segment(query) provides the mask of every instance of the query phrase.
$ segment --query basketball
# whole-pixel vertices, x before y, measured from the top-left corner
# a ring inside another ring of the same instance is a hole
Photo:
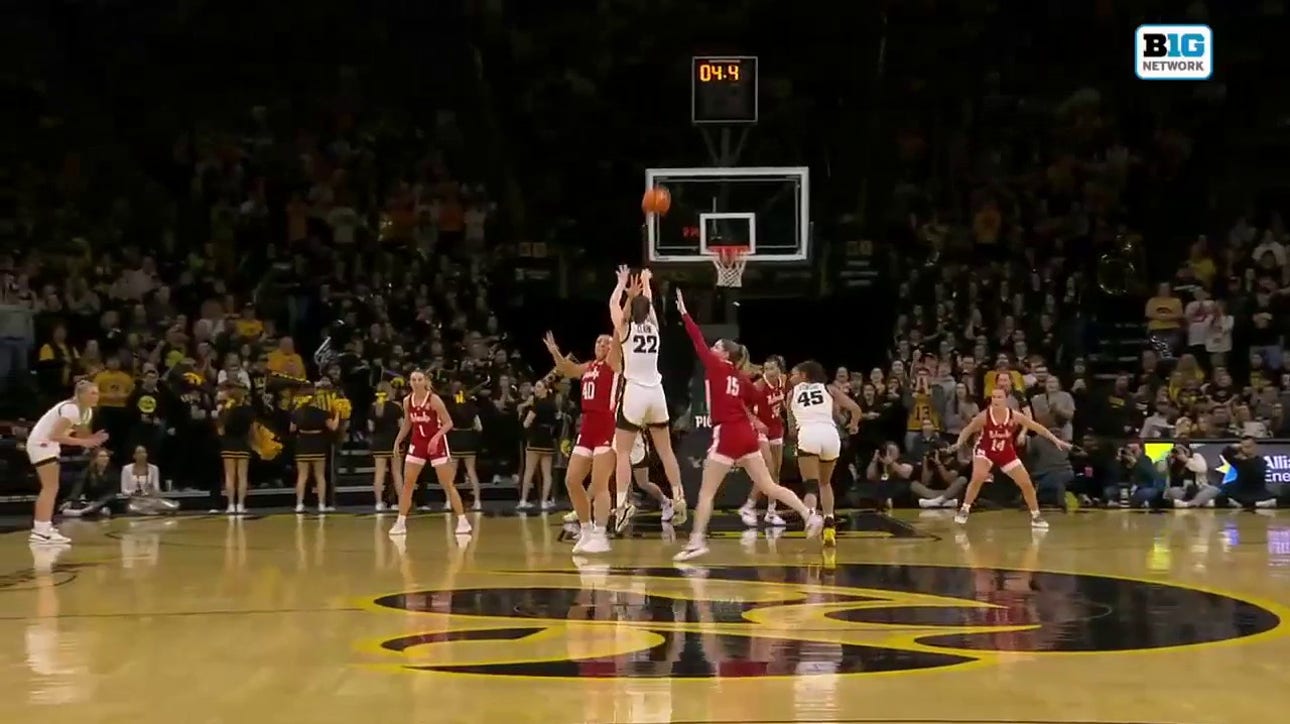
[[[656,186],[646,191],[642,200],[642,210],[647,214],[654,214],[665,215],[670,208],[671,200],[670,193],[664,186]]]

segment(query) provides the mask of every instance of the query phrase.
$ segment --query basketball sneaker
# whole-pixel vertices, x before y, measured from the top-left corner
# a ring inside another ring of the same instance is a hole
[[[833,516],[824,517],[822,536],[822,542],[825,547],[832,547],[836,546],[836,524]]]
[[[611,552],[611,547],[606,530],[599,528],[594,528],[587,534],[580,539],[580,543],[585,538],[586,542],[578,552],[584,554],[599,554]]]
[[[405,536],[407,532],[406,528],[406,524],[404,520],[398,520],[390,529],[387,534],[391,537],[398,537]]]
[[[669,500],[664,500],[660,505],[660,520],[664,523],[672,523],[675,513],[674,504]]]
[[[34,528],[29,535],[29,542],[34,544],[47,545],[66,545],[72,543],[71,539],[63,535],[55,528],[51,525],[47,525],[42,528]]]
[[[752,528],[757,526],[758,520],[757,511],[752,505],[745,503],[738,511],[742,522],[747,527]]]
[[[576,511],[570,509],[562,518],[562,522],[567,523],[578,523],[578,516]]]
[[[1031,527],[1038,530],[1047,530],[1049,526],[1048,522],[1044,519],[1038,511],[1031,512]]]
[[[464,534],[468,534],[472,532],[472,526],[466,515],[458,516],[455,533],[460,535]]]
[[[674,555],[673,561],[685,561],[695,559],[708,553],[709,549],[704,539],[700,538],[691,538],[690,542],[680,551]]]
[[[956,524],[963,525],[967,523],[970,510],[966,505],[958,509],[953,520]]]
[[[386,503],[382,501],[378,501],[375,505],[375,512],[379,514],[388,511],[389,508]]]
[[[673,503],[673,516],[672,523],[675,525],[683,525],[688,519],[688,512],[686,500],[682,497],[677,497]]]
[[[637,511],[636,507],[633,502],[628,501],[615,512],[615,533],[620,536],[627,528]]]
[[[805,537],[810,538],[814,537],[819,534],[824,526],[824,518],[818,513],[812,512],[810,516],[805,523]]]
[[[774,527],[784,527],[787,525],[785,520],[774,510],[768,510],[763,518],[763,520],[767,526]]]

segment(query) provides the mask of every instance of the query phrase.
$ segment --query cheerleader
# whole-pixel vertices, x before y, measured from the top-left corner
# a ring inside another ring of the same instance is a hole
[[[378,513],[387,511],[389,507],[384,500],[384,486],[387,469],[394,482],[396,494],[402,486],[402,465],[392,464],[394,444],[403,421],[403,409],[401,403],[395,399],[395,388],[390,382],[382,381],[378,386],[368,425],[369,439],[373,457],[374,470],[373,489],[375,500],[375,509]]]
[[[553,460],[556,428],[559,420],[560,413],[546,380],[540,380],[534,384],[532,396],[522,404],[519,409],[525,434],[525,462],[520,499],[517,509],[525,509],[533,507],[528,500],[535,472],[540,469],[542,476],[540,508],[543,512],[554,509],[554,502],[550,498],[553,475]]]
[[[248,489],[248,472],[251,448],[249,436],[255,420],[255,412],[247,400],[249,393],[246,388],[235,385],[226,385],[218,394],[219,409],[216,424],[224,476],[224,488],[228,506],[226,512],[230,515],[246,513],[245,504]]]
[[[295,488],[296,498],[295,513],[305,513],[304,498],[311,473],[315,484],[319,514],[335,510],[326,503],[326,465],[330,450],[331,434],[339,428],[339,416],[321,408],[313,397],[306,397],[300,405],[293,411],[290,429],[296,436],[295,445],[296,480]]]
[[[98,403],[100,391],[92,381],[82,380],[76,383],[74,397],[57,404],[42,415],[31,430],[26,441],[26,451],[40,481],[40,489],[35,506],[34,525],[28,541],[37,544],[70,544],[70,540],[53,527],[52,520],[59,483],[61,446],[96,448],[108,440],[106,432],[89,433],[94,408]]]
[[[451,383],[450,394],[444,401],[454,425],[447,435],[452,457],[461,464],[465,471],[465,477],[471,487],[474,501],[471,509],[475,511],[481,510],[481,500],[480,483],[476,465],[477,454],[480,447],[482,425],[474,399],[474,391],[467,391],[459,378]],[[445,509],[449,508],[446,501]]]

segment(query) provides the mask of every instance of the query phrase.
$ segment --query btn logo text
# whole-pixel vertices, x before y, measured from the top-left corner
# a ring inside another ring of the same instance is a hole
[[[1140,25],[1135,32],[1134,64],[1137,77],[1143,80],[1208,80],[1213,74],[1213,32],[1208,25]]]

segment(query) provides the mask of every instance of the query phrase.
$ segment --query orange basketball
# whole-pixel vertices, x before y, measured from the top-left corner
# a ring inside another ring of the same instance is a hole
[[[654,214],[665,215],[670,208],[671,200],[670,193],[664,186],[657,186],[646,191],[642,200],[642,210],[648,214]]]

